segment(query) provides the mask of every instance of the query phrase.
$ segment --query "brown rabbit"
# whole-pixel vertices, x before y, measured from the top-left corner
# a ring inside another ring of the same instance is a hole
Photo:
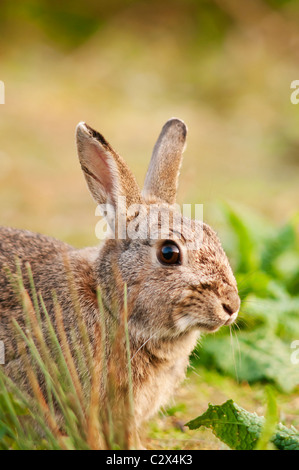
[[[22,308],[8,280],[4,265],[14,272],[16,256],[20,261],[25,285],[29,290],[29,282],[26,274],[25,263],[30,263],[37,291],[41,292],[48,311],[53,314],[53,302],[52,291],[55,290],[61,307],[66,331],[75,326],[76,318],[70,298],[65,263],[66,256],[74,277],[81,308],[91,335],[99,314],[96,290],[100,288],[104,305],[106,323],[109,327],[115,303],[120,307],[123,303],[123,285],[127,286],[129,311],[128,320],[136,425],[140,425],[168,401],[176,387],[184,377],[189,358],[201,331],[212,332],[235,321],[240,305],[236,282],[227,258],[215,233],[209,226],[199,221],[186,220],[174,207],[179,172],[187,133],[186,126],[181,120],[173,118],[164,125],[153,152],[143,191],[141,193],[134,177],[124,161],[99,133],[82,122],[77,127],[77,141],[79,158],[90,192],[97,203],[115,211],[114,217],[106,213],[109,226],[117,232],[115,238],[107,238],[100,247],[78,250],[66,244],[49,237],[9,228],[0,228],[0,338],[5,344],[6,371],[17,380],[24,380],[20,358],[18,354],[11,322],[12,316],[23,325]],[[125,227],[120,227],[115,217],[119,214],[119,199],[124,202],[126,211]],[[153,204],[158,210],[156,231],[151,229],[152,220],[149,216]],[[164,227],[165,220],[169,220],[168,229]],[[140,236],[128,236],[135,231]]]

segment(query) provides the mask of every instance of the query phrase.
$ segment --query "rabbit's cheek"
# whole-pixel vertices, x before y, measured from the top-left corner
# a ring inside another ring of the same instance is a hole
[[[227,313],[223,308],[221,303],[216,296],[211,296],[206,292],[198,292],[196,296],[187,296],[180,304],[180,306],[174,315],[174,321],[177,329],[181,332],[196,328],[201,331],[210,332],[214,332],[218,330],[223,326],[232,324],[236,319],[238,315],[238,311],[232,314]]]

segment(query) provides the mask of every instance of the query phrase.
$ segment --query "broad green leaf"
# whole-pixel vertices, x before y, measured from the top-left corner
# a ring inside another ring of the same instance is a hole
[[[266,329],[260,328],[251,332],[242,332],[233,343],[229,336],[215,337],[206,337],[203,342],[200,351],[202,362],[208,366],[212,365],[223,372],[241,381],[253,382],[265,380],[275,383],[283,392],[291,392],[295,387],[299,385],[299,370],[298,365],[292,364],[290,344],[287,344],[273,334],[269,333]]]
[[[232,449],[239,450],[254,450],[261,435],[265,422],[265,418],[259,416],[255,413],[250,413],[239,406],[231,400],[229,400],[221,405],[209,405],[208,409],[205,413],[186,424],[192,430],[197,429],[203,426],[210,429],[218,438]],[[271,438],[271,442],[280,450],[299,450],[299,432],[294,428],[288,428],[279,423],[275,432]]]
[[[245,317],[252,318],[267,325],[268,331],[273,332],[277,335],[286,340],[293,341],[295,335],[299,337],[299,297],[281,296],[276,299],[262,299],[254,295],[249,295],[242,307],[246,313]]]
[[[202,426],[210,428],[217,437],[231,448],[237,450],[252,450],[255,446],[261,433],[264,420],[256,415],[248,412],[244,410],[233,402],[233,400],[229,400],[220,406],[209,404],[208,410],[200,416],[186,424],[191,430],[197,429]]]
[[[285,253],[285,252],[294,248],[296,241],[296,231],[294,225],[290,222],[278,230],[273,235],[269,240],[265,243],[263,252],[261,256],[261,269],[265,272],[274,274],[273,264],[280,254]]]

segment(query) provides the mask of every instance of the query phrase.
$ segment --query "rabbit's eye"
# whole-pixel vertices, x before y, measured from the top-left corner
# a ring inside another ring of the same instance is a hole
[[[157,254],[158,260],[163,264],[180,264],[180,251],[178,247],[174,242],[170,241],[166,241],[163,245],[159,247]]]

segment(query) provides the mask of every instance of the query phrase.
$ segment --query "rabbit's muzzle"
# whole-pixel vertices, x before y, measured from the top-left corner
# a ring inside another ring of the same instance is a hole
[[[179,329],[187,326],[210,332],[217,331],[220,327],[234,323],[237,318],[240,307],[240,299],[237,290],[234,286],[226,285],[218,289],[201,285],[195,287],[193,286],[186,292],[175,315],[176,324]]]

